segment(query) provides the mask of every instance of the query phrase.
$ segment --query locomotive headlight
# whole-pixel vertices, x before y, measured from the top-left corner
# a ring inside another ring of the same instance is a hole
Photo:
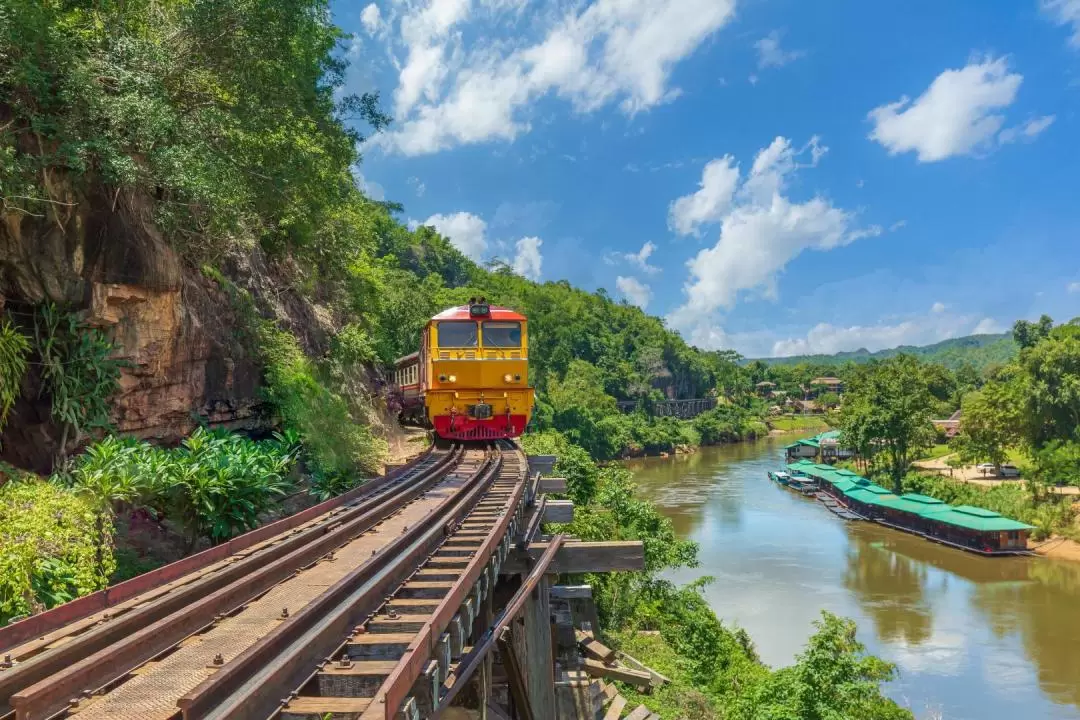
[[[451,374],[452,375],[449,375],[447,379],[449,383],[456,383],[457,379],[456,376]]]
[[[504,381],[507,383],[511,383],[514,381],[514,377],[510,374],[506,374],[505,376],[504,374]]]

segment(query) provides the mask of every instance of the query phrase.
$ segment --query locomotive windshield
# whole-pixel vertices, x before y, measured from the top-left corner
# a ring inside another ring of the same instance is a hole
[[[485,348],[521,348],[521,322],[494,322],[483,322],[483,343]]]
[[[474,348],[478,346],[478,324],[471,321],[442,321],[437,323],[438,341],[439,346],[450,348]]]

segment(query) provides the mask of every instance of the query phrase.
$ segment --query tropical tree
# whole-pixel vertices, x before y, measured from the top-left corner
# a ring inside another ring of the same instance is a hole
[[[1006,461],[1009,447],[1017,443],[1022,436],[1023,423],[1022,408],[1016,382],[1009,383],[994,381],[986,384],[981,390],[970,392],[963,397],[960,431],[954,442],[961,460],[968,463],[987,461],[999,466]]]
[[[932,400],[921,363],[910,355],[902,354],[880,362],[872,362],[855,370],[849,381],[844,404],[839,416],[844,443],[882,462],[896,490],[919,449],[929,445],[933,437],[933,427],[930,421]]]

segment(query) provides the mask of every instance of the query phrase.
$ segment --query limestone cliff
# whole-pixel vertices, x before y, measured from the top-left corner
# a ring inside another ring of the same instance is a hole
[[[166,442],[179,440],[201,420],[217,426],[256,428],[267,422],[259,394],[260,369],[239,338],[238,320],[228,297],[217,284],[186,263],[155,226],[151,216],[152,201],[132,193],[98,190],[98,194],[78,197],[55,183],[51,189],[54,200],[40,216],[11,211],[0,216],[0,303],[15,317],[27,317],[36,304],[49,300],[78,310],[86,322],[105,329],[118,346],[118,353],[127,363],[114,404],[114,423],[119,431]],[[48,471],[59,433],[50,416],[47,398],[39,398],[37,375],[32,367],[24,386],[23,398],[17,402],[3,434],[2,459],[41,472]],[[256,250],[247,256],[224,263],[238,283],[250,289],[310,350],[325,342],[326,325],[312,307],[268,278],[273,272]]]

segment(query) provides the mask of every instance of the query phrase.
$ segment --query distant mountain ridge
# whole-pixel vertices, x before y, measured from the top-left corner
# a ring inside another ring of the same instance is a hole
[[[864,363],[874,359],[884,359],[902,353],[913,355],[923,360],[940,363],[954,370],[966,363],[980,370],[994,364],[1002,364],[1008,362],[1016,355],[1018,348],[1011,333],[997,334],[980,334],[955,338],[924,346],[904,346],[872,352],[865,349],[841,352],[829,355],[824,354],[806,355],[772,358],[760,358],[764,363],[776,365],[791,365],[803,363],[815,365],[839,365],[849,362]]]

